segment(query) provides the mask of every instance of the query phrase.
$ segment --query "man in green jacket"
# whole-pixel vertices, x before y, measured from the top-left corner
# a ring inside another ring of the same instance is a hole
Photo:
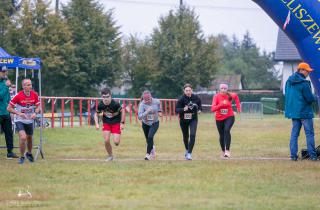
[[[13,152],[13,135],[11,118],[9,113],[7,110],[8,103],[10,102],[10,95],[9,88],[6,84],[7,76],[8,74],[7,69],[4,65],[0,70],[0,124],[5,136],[7,151],[7,158],[10,159],[14,158],[18,158],[18,156],[14,153]]]
[[[300,132],[301,127],[303,126],[305,131],[307,147],[309,155],[311,160],[316,161],[317,157],[315,150],[314,130],[313,123],[313,118],[314,116],[312,108],[312,103],[315,102],[315,98],[312,93],[310,81],[306,79],[308,77],[309,73],[313,71],[309,65],[309,64],[303,62],[298,65],[298,70],[293,75],[289,77],[286,83],[285,90],[285,116],[290,119],[292,119],[292,128],[290,142],[290,146],[291,160],[296,161],[298,158],[298,139]]]

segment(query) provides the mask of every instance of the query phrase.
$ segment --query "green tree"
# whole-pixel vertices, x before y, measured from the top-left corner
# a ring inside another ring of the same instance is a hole
[[[14,28],[9,31],[12,45],[13,45],[14,53],[23,57],[40,57],[42,61],[42,70],[43,92],[44,95],[70,95],[74,91],[70,87],[70,83],[66,82],[71,78],[73,79],[72,75],[76,67],[73,54],[72,34],[64,20],[50,11],[48,1],[40,0],[36,0],[34,1],[25,1],[22,7],[21,13],[17,15]],[[61,85],[61,81],[65,81],[65,85]]]
[[[136,97],[140,97],[142,91],[146,89],[151,89],[151,84],[152,74],[154,74],[156,68],[157,60],[153,53],[152,47],[149,40],[139,40],[137,37],[131,36],[124,42],[123,50],[123,54],[122,59],[124,71],[124,79],[129,79],[133,87],[129,91],[129,96]]]
[[[191,83],[195,88],[197,85],[206,86],[213,77],[216,70],[217,57],[216,52],[217,46],[212,39],[207,42],[206,41],[200,27],[200,24],[198,18],[193,10],[186,6],[182,6],[175,11],[170,11],[168,15],[159,19],[159,27],[155,29],[152,35],[152,45],[155,52],[155,56],[158,58],[157,69],[152,76],[152,80],[151,85],[153,90],[158,96],[165,97],[176,97],[181,94],[181,88],[186,82]]]
[[[76,78],[69,78],[67,82],[74,88],[73,95],[82,96],[87,96],[97,94],[97,88],[102,85],[113,86],[116,79],[120,77],[121,73],[121,46],[119,33],[112,16],[113,16],[112,10],[105,12],[101,4],[93,0],[71,0],[67,5],[62,8],[62,13],[67,22],[69,27],[72,31],[73,44],[75,47],[74,52],[76,64],[75,73]]]
[[[231,40],[224,35],[219,35],[218,38],[220,45],[220,50],[223,55],[222,66],[219,70],[219,74],[241,74],[245,89],[278,89],[280,84],[277,74],[274,68],[273,53],[260,52],[260,49],[256,46],[248,31],[240,42],[235,35]]]
[[[15,10],[14,6],[13,8],[12,0],[1,0],[0,3],[0,46],[6,49],[7,51],[10,47],[10,43],[8,41],[8,33],[9,29],[13,26],[12,23],[12,21],[10,17],[14,14]]]
[[[72,43],[72,34],[67,24],[57,15],[53,14],[48,17],[48,26],[44,29],[43,43],[42,48],[39,49],[38,52],[41,57],[43,61],[44,66],[43,81],[46,81],[46,85],[44,87],[44,91],[47,95],[64,96],[76,96],[72,85],[77,82],[77,66],[75,61],[74,50],[74,46]],[[61,85],[61,81],[65,81],[65,85]]]

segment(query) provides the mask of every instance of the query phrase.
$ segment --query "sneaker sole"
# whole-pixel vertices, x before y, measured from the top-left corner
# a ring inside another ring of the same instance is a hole
[[[5,159],[10,160],[15,159],[11,157],[8,157]]]
[[[110,160],[104,160],[107,162],[112,162],[114,160],[112,159]]]

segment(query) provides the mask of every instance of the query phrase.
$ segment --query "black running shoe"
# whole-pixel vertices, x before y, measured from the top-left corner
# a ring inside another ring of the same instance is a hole
[[[291,157],[291,161],[298,161],[298,158],[296,157]]]
[[[26,156],[26,157],[30,162],[34,162],[34,158],[32,154],[33,153],[28,153],[27,151]]]
[[[19,158],[15,153],[11,152],[9,153],[7,153],[7,159]]]

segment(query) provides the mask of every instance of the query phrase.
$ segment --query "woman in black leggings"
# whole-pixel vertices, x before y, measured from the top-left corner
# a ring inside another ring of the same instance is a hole
[[[159,115],[161,118],[162,111],[161,104],[159,100],[152,97],[151,93],[148,91],[144,91],[142,96],[142,100],[140,104],[139,103],[138,117],[142,122],[142,128],[146,139],[147,145],[147,152],[145,158],[145,160],[150,160],[155,158],[154,136],[156,133],[159,127]]]
[[[235,93],[229,93],[228,90],[228,85],[226,84],[221,84],[220,87],[220,92],[215,95],[212,102],[211,111],[216,113],[215,116],[216,120],[216,124],[219,134],[219,139],[222,152],[221,158],[222,157],[230,157],[231,132],[230,132],[233,125],[235,121],[234,113],[232,107],[232,103],[233,99],[235,101],[238,113],[240,113],[240,102],[237,94]]]
[[[192,152],[195,142],[197,128],[198,120],[198,112],[201,112],[202,108],[201,107],[201,101],[198,96],[192,94],[192,87],[190,84],[186,84],[183,89],[184,93],[179,99],[176,106],[176,111],[179,115],[180,122],[180,126],[183,136],[183,140],[185,147],[186,150],[185,155],[185,159],[188,160],[192,160],[192,155],[191,157]],[[190,128],[190,133],[189,131]]]

